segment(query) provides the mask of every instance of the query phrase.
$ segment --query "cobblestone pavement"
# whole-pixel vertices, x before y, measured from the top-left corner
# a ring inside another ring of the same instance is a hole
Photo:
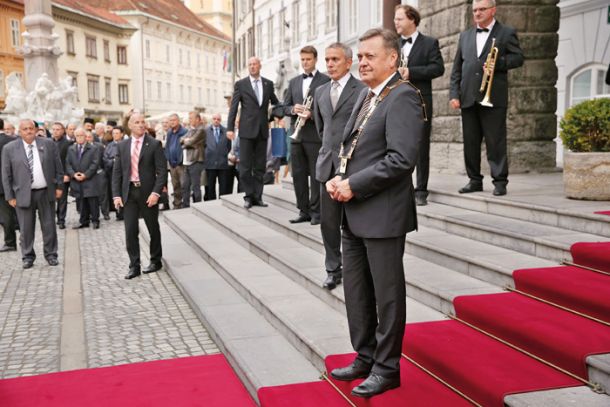
[[[218,349],[165,270],[129,280],[123,278],[127,271],[128,257],[125,249],[123,223],[115,221],[113,215],[111,221],[102,221],[100,230],[84,229],[79,230],[85,332],[88,367],[95,367],[196,355],[219,353]],[[58,231],[60,267],[49,267],[40,255],[33,269],[22,270],[19,252],[0,253],[0,377],[4,378],[59,371],[62,307],[64,241],[65,231]],[[74,204],[69,204],[67,228],[77,223]],[[42,253],[41,236],[38,230],[36,252]],[[147,259],[147,247],[143,246],[143,264]],[[3,234],[0,227],[0,241]]]

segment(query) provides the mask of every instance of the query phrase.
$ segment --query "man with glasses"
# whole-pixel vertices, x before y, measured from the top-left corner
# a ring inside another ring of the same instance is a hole
[[[507,194],[508,170],[506,128],[506,117],[508,102],[508,70],[520,67],[523,63],[523,54],[514,28],[503,25],[495,19],[496,9],[496,0],[474,0],[472,8],[476,26],[461,33],[451,75],[450,92],[450,104],[453,109],[461,109],[464,145],[465,166],[469,180],[468,184],[459,190],[460,194],[483,191],[483,177],[480,170],[481,152],[481,141],[485,140],[488,160],[494,185],[493,195],[498,196]],[[490,97],[491,106],[484,106],[480,104],[485,95],[480,90],[485,64],[494,39],[498,51]]]

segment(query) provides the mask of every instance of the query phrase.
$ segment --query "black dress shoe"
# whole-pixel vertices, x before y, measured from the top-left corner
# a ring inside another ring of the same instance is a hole
[[[302,215],[302,214],[295,218],[288,221],[293,224],[299,223],[302,223],[311,221],[311,217],[308,215]]]
[[[61,223],[62,224],[58,224],[58,228],[61,230],[65,229],[65,224]]]
[[[80,224],[76,226],[75,226],[71,229],[78,229],[85,228],[89,228],[89,223],[85,223],[87,224]]]
[[[337,285],[341,284],[342,278],[342,273],[341,271],[338,271],[334,272],[328,272],[328,274],[324,282],[323,283],[323,288],[328,289],[329,291],[334,289]]]
[[[320,218],[318,217],[312,217],[311,221],[310,222],[311,225],[319,225],[320,223]]]
[[[107,221],[110,220],[110,216],[108,214],[104,214],[106,215],[103,215],[103,219]]]
[[[355,360],[352,364],[342,368],[336,368],[331,371],[331,375],[334,379],[342,381],[351,381],[360,378],[365,378],[369,376],[372,367],[363,363],[359,360]]]
[[[478,192],[483,191],[483,187],[482,184],[476,183],[471,181],[466,185],[459,190],[458,192],[462,194],[467,193]]]
[[[495,196],[502,196],[507,194],[507,190],[506,186],[502,185],[496,185],[494,189],[493,194]]]
[[[0,248],[0,252],[4,252],[15,251],[17,250],[16,246],[10,246],[5,244],[1,247]]]
[[[59,264],[58,260],[55,258],[51,258],[47,259],[48,264],[51,266],[58,266]]]
[[[249,200],[245,200],[244,203],[244,208],[246,209],[250,209],[253,205],[251,201]]]
[[[268,204],[264,202],[261,200],[255,200],[257,201],[253,201],[252,204],[254,206],[264,207],[268,207]]]
[[[22,265],[23,269],[28,269],[33,267],[33,260],[24,260]]]
[[[383,393],[388,390],[396,388],[400,386],[400,377],[398,376],[391,378],[381,376],[375,373],[371,373],[361,384],[352,389],[351,394],[354,396],[368,398]]]
[[[125,279],[132,279],[138,276],[140,276],[141,272],[139,268],[132,267],[134,268],[130,268],[128,273],[125,277]]]
[[[162,268],[162,264],[160,263],[151,263],[145,268],[144,268],[142,272],[145,274],[156,272]]]
[[[93,229],[99,229],[100,227],[100,226],[99,222],[94,222],[93,225]]]

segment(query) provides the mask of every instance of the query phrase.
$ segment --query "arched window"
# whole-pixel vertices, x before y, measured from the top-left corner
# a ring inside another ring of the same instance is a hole
[[[571,76],[570,83],[570,106],[586,100],[602,97],[610,97],[610,86],[605,84],[605,78],[607,66],[600,64],[596,64],[582,69],[575,74]]]

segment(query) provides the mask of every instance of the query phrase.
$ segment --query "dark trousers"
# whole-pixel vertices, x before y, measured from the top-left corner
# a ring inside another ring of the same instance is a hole
[[[267,138],[259,134],[257,138],[253,139],[240,138],[240,162],[239,166],[240,180],[245,193],[244,200],[257,201],[262,201],[263,183],[263,178],[265,171],[267,144]]]
[[[480,167],[481,159],[481,141],[485,140],[488,161],[494,185],[506,185],[508,181],[508,169],[506,127],[506,108],[500,107],[483,107],[476,103],[473,107],[461,109],[464,144],[464,154],[466,170],[470,180],[477,183],[482,183],[483,178]]]
[[[81,204],[80,219],[79,221],[81,225],[89,224],[90,221],[94,223],[99,223],[100,208],[99,199],[96,195],[96,197],[91,197],[81,198]]]
[[[98,204],[102,214],[105,216],[109,215],[110,206],[110,202],[108,191],[108,182],[106,176],[104,172],[99,172],[96,176],[99,181],[99,189]]]
[[[244,192],[242,183],[240,181],[239,172],[238,168],[232,167],[231,167],[230,171],[229,169],[231,175],[228,184],[228,188],[231,192],[232,193],[234,185],[235,180],[237,180],[237,193],[241,193]]]
[[[68,197],[69,187],[70,183],[63,183],[62,194],[61,198],[57,202],[56,214],[57,218],[57,225],[61,225],[65,224],[65,221],[67,213],[67,209]]]
[[[425,94],[424,99],[426,106],[426,113],[428,120],[424,125],[424,134],[419,149],[419,153],[416,165],[416,184],[415,191],[416,195],[420,195],[426,197],[428,196],[428,189],[427,189],[429,177],[430,158],[431,126],[433,109],[432,108],[432,97]]]
[[[7,246],[16,247],[16,214],[15,210],[5,199],[5,195],[0,195],[0,222],[2,223],[4,234],[4,244]]]
[[[233,169],[206,169],[207,180],[206,193],[207,200],[213,200],[217,198],[216,189],[216,184],[218,181],[218,195],[220,196],[230,194],[232,193],[233,185]]]
[[[124,205],[123,211],[125,228],[126,246],[130,261],[129,268],[141,268],[140,256],[139,235],[139,219],[141,216],[144,220],[150,236],[150,259],[151,263],[157,264],[161,262],[162,254],[161,237],[158,219],[159,211],[159,206],[148,207],[146,203],[148,196],[143,195],[140,188],[131,185],[129,191],[128,197]]]
[[[182,197],[183,201],[182,207],[189,207],[191,195],[194,203],[202,201],[201,186],[201,175],[204,169],[204,165],[203,162],[196,162],[192,164],[183,166],[183,174],[182,185],[183,193]]]
[[[341,269],[341,226],[342,204],[332,199],[327,192],[324,184],[320,182],[320,211],[321,231],[325,252],[325,267],[328,272],[334,272]]]
[[[29,207],[15,207],[20,230],[20,242],[22,254],[22,259],[34,261],[37,258],[34,250],[34,243],[36,219],[36,212],[40,220],[43,239],[43,247],[45,259],[57,259],[57,248],[58,246],[55,219],[55,201],[49,201],[48,196],[47,188],[31,191],[31,202]]]
[[[319,219],[320,215],[320,184],[315,178],[315,167],[321,144],[319,143],[292,143],[290,156],[292,168],[292,174],[297,205],[301,215],[306,215]]]
[[[385,377],[394,377],[399,375],[399,364],[406,319],[405,280],[402,260],[404,253],[405,235],[393,238],[375,239],[360,238],[354,235],[347,224],[343,226],[342,242],[343,246],[343,280],[346,306],[351,342],[361,361],[372,367],[373,372]]]

